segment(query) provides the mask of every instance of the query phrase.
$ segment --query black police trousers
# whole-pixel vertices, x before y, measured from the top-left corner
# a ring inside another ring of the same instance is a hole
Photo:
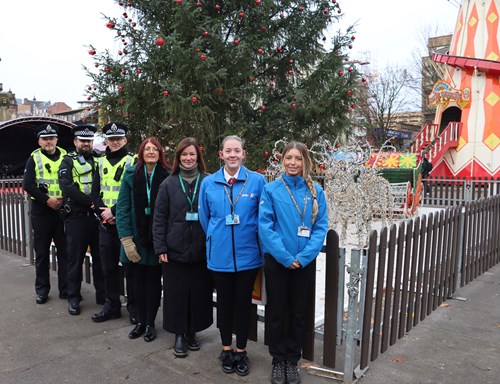
[[[121,310],[121,304],[120,297],[122,285],[122,275],[119,263],[121,244],[115,225],[108,225],[106,229],[99,225],[99,248],[100,252],[102,269],[104,278],[105,294],[105,305],[102,311],[109,312],[116,312]],[[136,314],[133,302],[134,295],[133,290],[133,273],[128,268],[124,268],[124,274],[127,280],[126,286],[127,290],[127,306],[128,312],[132,315]]]
[[[35,284],[36,294],[47,298],[51,287],[50,282],[50,248],[53,239],[57,250],[57,268],[59,296],[63,297],[67,295],[67,254],[66,239],[64,231],[64,224],[55,210],[54,213],[49,215],[37,216],[31,216],[34,238],[35,264],[36,275]]]
[[[72,214],[66,219],[65,224],[67,242],[68,258],[67,278],[68,292],[68,301],[72,303],[78,303],[82,300],[81,291],[82,280],[83,276],[82,269],[83,264],[88,247],[90,247],[93,282],[95,289],[95,297],[98,304],[104,302],[105,298],[104,280],[99,249],[99,236],[98,223],[93,214]]]

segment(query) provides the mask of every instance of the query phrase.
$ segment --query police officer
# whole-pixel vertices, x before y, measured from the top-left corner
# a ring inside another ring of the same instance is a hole
[[[99,234],[100,252],[105,284],[105,303],[102,311],[91,316],[93,322],[101,322],[121,317],[120,284],[121,275],[119,265],[119,259],[121,243],[117,233],[115,218],[116,204],[122,179],[125,169],[135,163],[135,157],[126,147],[127,141],[126,134],[129,127],[120,123],[108,123],[103,128],[107,145],[105,157],[99,158],[97,170],[94,174],[91,194],[93,203],[100,212],[103,225],[99,227]],[[131,289],[133,285],[131,279],[127,279],[127,296],[130,301],[133,296]],[[128,306],[131,322],[136,322],[134,309]],[[125,270],[126,276],[130,274]]]
[[[90,196],[93,176],[100,153],[93,150],[93,142],[96,129],[93,125],[82,125],[74,128],[74,139],[75,151],[64,156],[59,171],[59,182],[64,198],[62,212],[65,217],[65,223],[68,258],[68,271],[67,275],[68,293],[68,311],[70,315],[80,315],[82,272],[82,267],[88,246],[91,250],[93,280],[96,293],[96,304],[104,304],[104,281],[99,250],[99,235],[98,228],[99,224],[94,215],[93,204]]]
[[[67,264],[66,241],[63,222],[58,214],[62,203],[62,195],[58,180],[58,170],[66,151],[57,146],[58,135],[55,124],[42,124],[37,131],[39,148],[32,152],[26,164],[23,179],[23,188],[30,196],[32,200],[31,217],[34,236],[35,266],[36,272],[35,288],[37,304],[44,304],[48,299],[50,288],[50,247],[53,239],[57,250],[57,265],[59,298],[67,299],[67,286],[66,282]]]

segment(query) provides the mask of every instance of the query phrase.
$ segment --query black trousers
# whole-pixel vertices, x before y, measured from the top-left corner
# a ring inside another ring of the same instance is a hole
[[[66,239],[64,231],[64,224],[55,210],[53,214],[40,216],[31,216],[34,236],[35,266],[36,273],[35,286],[36,295],[47,297],[51,288],[50,281],[50,247],[53,239],[57,250],[57,267],[59,295],[67,295],[67,254]]]
[[[120,241],[117,233],[116,226],[108,226],[107,230],[99,226],[99,247],[101,259],[102,270],[104,279],[105,295],[106,304],[102,310],[116,312],[121,310],[120,291],[121,293],[121,273],[119,265],[119,259],[121,242]]]
[[[267,299],[266,309],[268,321],[266,325],[269,329],[269,351],[273,359],[273,363],[284,361],[288,361],[295,364],[300,360],[303,348],[306,326],[306,320],[307,302],[313,288],[316,262],[312,262],[304,268],[292,270],[286,268],[275,260],[271,255],[265,254],[265,276]]]
[[[253,287],[258,269],[253,269],[238,272],[218,272],[212,271],[214,284],[217,292],[217,327],[219,328],[222,344],[224,346],[231,346],[233,330],[236,337],[236,348],[245,350],[249,332]]]
[[[133,263],[125,263],[128,264],[132,272],[134,283],[134,302],[137,313],[138,321],[142,324],[154,326],[161,298],[162,287],[161,283],[162,269],[161,264],[152,266]]]
[[[104,301],[105,297],[104,279],[103,274],[99,249],[99,235],[98,224],[94,216],[82,215],[75,214],[67,218],[65,222],[68,258],[67,278],[68,290],[68,302],[79,303],[82,299],[81,292],[82,278],[83,280],[82,265],[89,246],[92,259],[92,267],[93,281],[96,293],[95,297],[97,302]]]

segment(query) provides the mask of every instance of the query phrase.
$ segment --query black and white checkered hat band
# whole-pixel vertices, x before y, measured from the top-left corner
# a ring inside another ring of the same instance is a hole
[[[74,131],[74,134],[75,138],[82,140],[89,140],[94,139],[94,131],[93,131],[88,128],[84,128],[86,129]]]

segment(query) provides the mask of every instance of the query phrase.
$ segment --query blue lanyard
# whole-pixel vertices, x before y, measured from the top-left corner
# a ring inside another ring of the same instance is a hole
[[[146,179],[146,184],[147,202],[147,207],[150,207],[151,197],[151,186],[154,174],[156,167],[157,164],[156,163],[151,173],[151,176],[148,178],[146,165],[144,165],[144,172]]]

